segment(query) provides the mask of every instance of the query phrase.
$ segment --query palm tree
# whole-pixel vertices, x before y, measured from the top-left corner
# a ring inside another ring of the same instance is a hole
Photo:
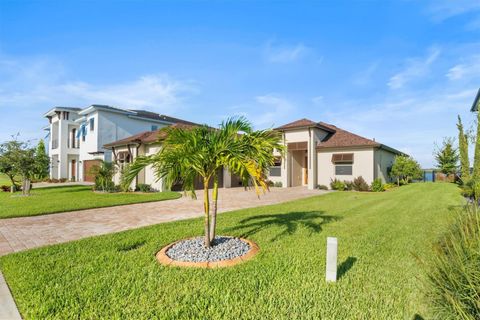
[[[219,170],[227,166],[231,172],[240,176],[245,184],[251,181],[258,195],[268,189],[266,181],[266,171],[274,162],[274,149],[284,152],[279,134],[272,130],[265,130],[253,131],[252,126],[244,117],[239,118],[231,118],[221,124],[217,130],[205,125],[190,128],[172,127],[164,129],[167,137],[163,140],[162,149],[155,155],[138,157],[131,166],[125,176],[128,181],[132,181],[141,170],[148,165],[152,165],[158,179],[164,179],[165,184],[170,187],[176,183],[180,182],[184,191],[189,193],[196,199],[195,186],[195,180],[199,177],[203,181],[204,199],[204,214],[205,246],[209,248],[215,237],[218,192]],[[213,183],[213,212],[210,216],[210,203],[209,186]]]

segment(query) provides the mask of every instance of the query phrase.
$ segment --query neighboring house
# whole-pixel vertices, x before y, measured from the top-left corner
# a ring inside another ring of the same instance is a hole
[[[310,189],[314,189],[318,185],[324,185],[329,186],[331,180],[336,178],[341,180],[350,181],[361,175],[369,185],[374,179],[379,178],[385,182],[391,181],[388,172],[393,163],[395,156],[403,153],[373,140],[368,139],[349,132],[332,125],[321,122],[316,122],[306,119],[301,119],[274,129],[282,132],[282,138],[287,150],[284,159],[278,155],[275,166],[270,169],[268,179],[274,182],[281,182],[283,187],[306,186]],[[165,136],[165,132],[160,131],[148,131],[104,145],[105,148],[112,151],[114,160],[121,167],[131,162],[139,155],[150,155],[159,151],[161,147],[161,141]],[[147,167],[138,176],[132,187],[140,183],[151,184],[156,190],[165,190],[163,182],[157,180],[151,167]],[[241,181],[224,169],[220,179],[220,185],[224,187],[239,186]],[[120,179],[120,172],[115,175],[116,184]],[[185,124],[174,124],[174,126],[185,126]],[[201,188],[200,180],[197,188]]]
[[[283,141],[286,147],[286,153],[284,159],[278,158],[275,167],[270,169],[269,179],[274,182],[281,182],[284,187],[305,186],[312,190],[318,185],[324,185],[328,186],[333,179],[350,181],[361,175],[369,185],[374,179],[379,178],[384,182],[391,181],[388,173],[396,155],[404,154],[399,151],[370,139],[365,138],[339,128],[333,125],[321,122],[315,122],[308,119],[301,119],[279,127],[275,129],[281,132]]]
[[[93,177],[89,173],[92,166],[98,164],[100,160],[112,161],[112,151],[102,146],[117,140],[126,138],[144,131],[153,131],[177,123],[193,124],[191,122],[143,110],[129,110],[103,105],[92,105],[83,109],[78,108],[54,107],[43,115],[49,120],[49,126],[45,128],[49,133],[48,152],[51,160],[50,179],[66,179],[74,181],[93,181]]]

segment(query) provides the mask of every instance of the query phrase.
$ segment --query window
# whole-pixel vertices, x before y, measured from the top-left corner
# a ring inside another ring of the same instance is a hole
[[[89,121],[90,132],[91,131],[95,130],[94,129],[94,118],[91,118]]]
[[[335,165],[335,175],[352,175],[352,165]]]
[[[354,162],[354,154],[352,153],[340,153],[336,154],[332,154],[332,163],[336,164],[341,163],[346,163],[350,164]]]
[[[157,131],[158,130],[158,126],[156,125],[152,125],[151,127],[151,131]]]

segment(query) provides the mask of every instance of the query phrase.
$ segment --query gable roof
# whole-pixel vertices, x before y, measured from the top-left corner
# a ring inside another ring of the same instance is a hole
[[[381,144],[373,140],[360,136],[337,127],[333,125],[321,122],[321,124],[336,131],[334,132],[336,133],[327,135],[324,140],[320,141],[317,145],[317,149],[322,148],[347,147],[362,146],[368,146],[377,147],[381,145]]]
[[[274,130],[283,131],[296,130],[300,129],[317,128],[324,130],[329,134],[321,141],[318,142],[316,148],[318,150],[330,148],[366,147],[372,147],[381,148],[397,154],[403,154],[403,153],[395,149],[379,143],[374,140],[363,137],[327,123],[323,122],[315,122],[309,119],[304,118],[288,123],[277,128]]]
[[[133,144],[148,144],[157,142],[166,138],[168,133],[162,129],[154,131],[146,131],[133,135],[129,137],[112,142],[104,145],[105,148],[109,148],[117,146],[123,146]],[[167,128],[175,128],[188,129],[194,127],[195,125],[184,123],[175,123]]]
[[[283,131],[293,130],[305,128],[310,128],[314,127],[322,129],[325,131],[330,132],[335,132],[331,128],[323,126],[321,122],[315,122],[309,119],[303,118],[286,124],[276,128],[274,130]]]
[[[317,143],[316,149],[318,150],[332,148],[364,147],[374,147],[383,149],[399,155],[404,153],[400,151],[375,141],[358,135],[337,127],[331,124],[329,124],[322,122],[318,122],[322,125],[335,131],[335,133],[327,135],[323,140]]]

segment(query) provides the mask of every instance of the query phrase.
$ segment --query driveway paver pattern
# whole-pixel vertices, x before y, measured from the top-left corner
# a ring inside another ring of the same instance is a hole
[[[196,201],[187,196],[179,199],[104,208],[100,208],[30,217],[0,219],[0,255],[5,255],[11,253],[47,245],[62,243],[92,236],[118,232],[155,224],[203,216],[203,191],[198,191]],[[259,199],[253,190],[244,190],[244,188],[229,188],[220,190],[218,203],[219,212],[223,212],[284,202],[321,194],[329,192],[318,190],[308,190],[302,186],[292,188],[273,188]]]

